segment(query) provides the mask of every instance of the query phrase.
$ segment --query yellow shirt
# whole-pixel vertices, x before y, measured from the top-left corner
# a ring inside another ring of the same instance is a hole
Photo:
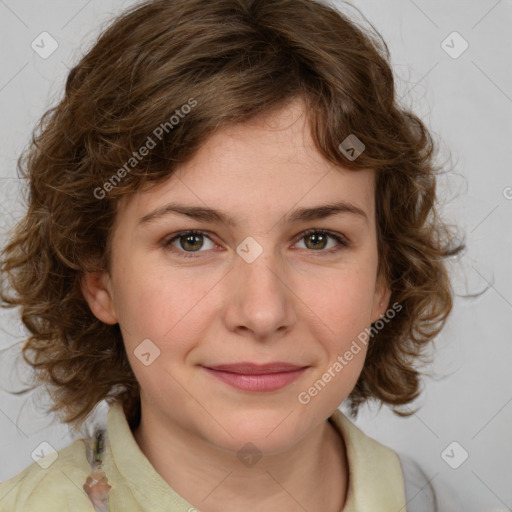
[[[139,448],[130,429],[121,404],[115,401],[110,407],[107,417],[107,433],[102,467],[112,487],[109,495],[109,512],[196,512],[195,508],[173,490],[157,472]],[[86,443],[84,439],[79,439],[57,452],[58,457],[44,470],[44,459],[27,467],[17,475],[0,485],[0,512],[94,512],[95,508],[82,487],[92,471],[86,453]],[[349,467],[349,476],[347,500],[342,512],[406,512],[404,482],[400,461],[396,452],[367,436],[340,411],[336,410],[329,419],[345,441]]]

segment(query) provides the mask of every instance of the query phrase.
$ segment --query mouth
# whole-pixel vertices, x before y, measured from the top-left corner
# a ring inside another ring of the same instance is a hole
[[[261,365],[246,362],[240,363],[210,366],[203,366],[203,369],[216,378],[233,387],[240,390],[252,392],[266,392],[275,391],[286,386],[302,376],[309,367],[280,362]]]

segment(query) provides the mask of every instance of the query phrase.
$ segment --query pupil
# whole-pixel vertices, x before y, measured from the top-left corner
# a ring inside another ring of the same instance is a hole
[[[309,235],[308,239],[312,239],[317,241],[313,243],[313,248],[318,247],[318,241],[322,247],[322,242],[325,242],[325,236],[322,234],[313,234]]]
[[[194,235],[187,235],[181,238],[185,238],[185,245],[181,245],[186,249],[199,249],[201,244],[198,244],[201,235],[197,235],[193,234]],[[309,241],[313,240],[312,244],[311,244],[313,248],[323,247],[323,243],[325,243],[325,236],[322,234],[312,234],[307,237]],[[189,247],[185,246],[189,245]]]
[[[196,249],[200,248],[200,244],[199,243],[199,247],[197,243],[196,243],[196,247],[194,247],[194,240],[197,242],[199,239],[199,238],[200,235],[191,234],[193,235],[186,235],[182,238],[185,238],[185,244],[184,248],[187,249],[186,245],[190,244],[193,247],[189,247],[187,248],[192,249],[196,248]]]

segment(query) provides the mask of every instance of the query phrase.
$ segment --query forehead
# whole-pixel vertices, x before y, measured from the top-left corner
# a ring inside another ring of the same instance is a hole
[[[261,219],[284,215],[295,208],[345,201],[364,211],[370,221],[374,215],[374,171],[366,169],[350,170],[333,164],[318,151],[311,136],[304,105],[301,101],[295,101],[289,105],[269,114],[262,115],[247,122],[230,125],[222,128],[209,138],[190,160],[178,167],[168,180],[148,190],[136,194],[120,205],[120,214],[141,217],[170,201],[228,212],[236,225],[244,219],[258,215]]]

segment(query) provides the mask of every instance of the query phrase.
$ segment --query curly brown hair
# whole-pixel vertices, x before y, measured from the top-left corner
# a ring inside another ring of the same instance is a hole
[[[21,306],[20,316],[29,333],[22,350],[23,358],[33,368],[36,384],[22,393],[44,383],[54,402],[49,411],[60,413],[63,422],[79,425],[102,399],[120,399],[133,429],[140,419],[139,386],[127,359],[119,325],[105,325],[93,315],[80,289],[84,274],[92,270],[110,270],[111,236],[119,199],[167,180],[179,164],[188,160],[217,129],[272,111],[297,97],[304,100],[315,146],[328,160],[351,170],[367,168],[377,171],[375,192],[379,264],[392,292],[390,301],[403,306],[398,315],[372,338],[362,372],[349,398],[351,413],[356,416],[360,404],[371,398],[392,406],[396,415],[412,414],[396,408],[418,397],[421,373],[416,366],[426,347],[442,329],[451,310],[453,295],[445,259],[465,249],[437,213],[436,176],[443,169],[433,162],[437,147],[422,120],[398,103],[388,47],[376,30],[367,30],[338,9],[318,0],[154,0],[134,5],[111,23],[68,75],[63,98],[43,115],[18,162],[18,171],[28,184],[27,213],[13,230],[1,256],[3,307]],[[125,167],[160,125],[161,139],[136,166]],[[338,147],[351,134],[365,144],[365,150],[354,160]],[[196,105],[174,125],[167,120],[192,99]]]

